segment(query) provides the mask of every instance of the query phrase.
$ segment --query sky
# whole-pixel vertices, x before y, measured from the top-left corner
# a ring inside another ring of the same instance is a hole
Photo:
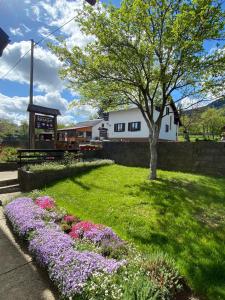
[[[30,53],[24,57],[14,70],[4,77],[3,76],[30,47],[30,41],[32,38],[36,42],[45,37],[51,32],[61,26],[75,16],[75,9],[82,8],[83,0],[43,0],[39,1],[33,0],[0,0],[0,27],[8,34],[11,41],[0,58],[0,119],[5,118],[19,124],[27,119],[28,115],[26,111],[29,100],[29,83]],[[53,53],[48,48],[46,42],[53,41],[56,37],[52,36],[34,48],[34,104],[60,109],[61,115],[58,122],[66,125],[86,120],[95,114],[95,110],[91,107],[87,105],[82,107],[69,108],[69,103],[75,99],[79,100],[79,94],[75,91],[69,90],[63,81],[59,78],[58,73],[61,63]],[[61,35],[65,36],[67,45],[70,47],[73,45],[83,46],[90,41],[90,37],[82,35],[75,21],[72,21],[55,34],[56,36]],[[209,49],[215,47],[214,43],[205,45]],[[113,0],[112,3],[119,7],[119,0]],[[101,0],[106,2],[108,0]]]
[[[6,118],[18,124],[27,119],[28,115],[26,111],[29,100],[29,83],[30,53],[24,57],[14,70],[4,77],[3,76],[30,47],[30,40],[38,41],[62,25],[75,16],[75,10],[82,7],[84,1],[78,0],[73,1],[65,0],[44,0],[40,1],[30,0],[0,0],[0,27],[8,34],[11,41],[4,51],[0,61],[0,118]],[[59,109],[61,113],[58,122],[66,125],[86,120],[95,113],[94,109],[87,105],[83,107],[69,109],[68,104],[75,99],[79,99],[79,95],[74,91],[68,89],[63,81],[59,78],[58,73],[61,64],[57,58],[47,47],[47,42],[56,39],[52,36],[34,48],[34,104]],[[76,45],[83,46],[90,40],[90,37],[84,36],[80,31],[75,21],[72,21],[55,34],[57,36],[61,35],[65,36],[68,46]],[[118,5],[118,1],[113,3]]]

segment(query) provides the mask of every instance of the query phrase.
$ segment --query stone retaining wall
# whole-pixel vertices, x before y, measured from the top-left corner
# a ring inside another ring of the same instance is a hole
[[[209,142],[204,141],[200,142],[195,142],[191,143],[185,142],[158,142],[158,169],[198,173],[203,174],[221,176],[225,176],[225,143],[219,142]],[[149,167],[150,154],[149,151],[149,144],[146,142],[103,142],[103,157],[111,159],[120,164],[130,166],[145,167]]]

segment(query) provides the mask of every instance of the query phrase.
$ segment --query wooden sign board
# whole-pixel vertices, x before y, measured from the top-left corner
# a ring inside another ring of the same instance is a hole
[[[35,128],[40,129],[46,129],[53,130],[54,128],[54,118],[46,116],[40,115],[35,115]]]

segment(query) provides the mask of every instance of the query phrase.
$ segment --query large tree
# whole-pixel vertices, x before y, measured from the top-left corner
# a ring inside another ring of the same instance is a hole
[[[216,88],[221,90],[221,85],[224,81],[224,51],[219,47],[209,54],[204,48],[206,40],[219,40],[224,38],[224,15],[219,1],[203,0],[123,0],[119,9],[113,6],[103,7],[99,5],[94,8],[86,6],[84,10],[79,12],[78,21],[83,33],[91,36],[90,41],[84,49],[76,46],[70,50],[65,43],[58,46],[50,46],[53,50],[64,63],[63,67],[60,73],[63,78],[67,79],[71,88],[78,89],[81,95],[81,103],[90,104],[108,110],[132,104],[139,108],[148,126],[151,158],[149,179],[156,179],[157,157],[157,144],[162,120],[166,106],[173,102],[172,97],[175,93],[176,98],[189,97],[199,97],[207,94],[209,89]],[[157,116],[153,113],[156,105],[160,110]]]

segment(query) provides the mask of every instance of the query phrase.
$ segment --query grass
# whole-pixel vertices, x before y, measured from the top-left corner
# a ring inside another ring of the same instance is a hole
[[[190,142],[196,142],[196,138],[199,141],[204,141],[205,139],[203,135],[190,135]],[[216,136],[214,140],[213,140],[211,136],[211,138],[207,137],[207,140],[212,141],[218,141],[219,139],[219,142],[221,138],[220,136]],[[184,136],[183,135],[179,135],[178,137],[178,141],[181,142],[185,142]]]
[[[128,167],[116,165],[102,167],[82,174],[78,177],[62,180],[44,189],[41,193],[53,196],[56,200],[59,206],[63,207],[80,218],[90,220],[110,226],[124,239],[134,242],[143,252],[150,253],[154,251],[163,251],[169,254],[175,260],[180,271],[187,279],[191,287],[205,299],[216,300],[225,298],[225,179],[174,172],[159,171],[159,180],[152,182],[147,181],[148,169]]]

